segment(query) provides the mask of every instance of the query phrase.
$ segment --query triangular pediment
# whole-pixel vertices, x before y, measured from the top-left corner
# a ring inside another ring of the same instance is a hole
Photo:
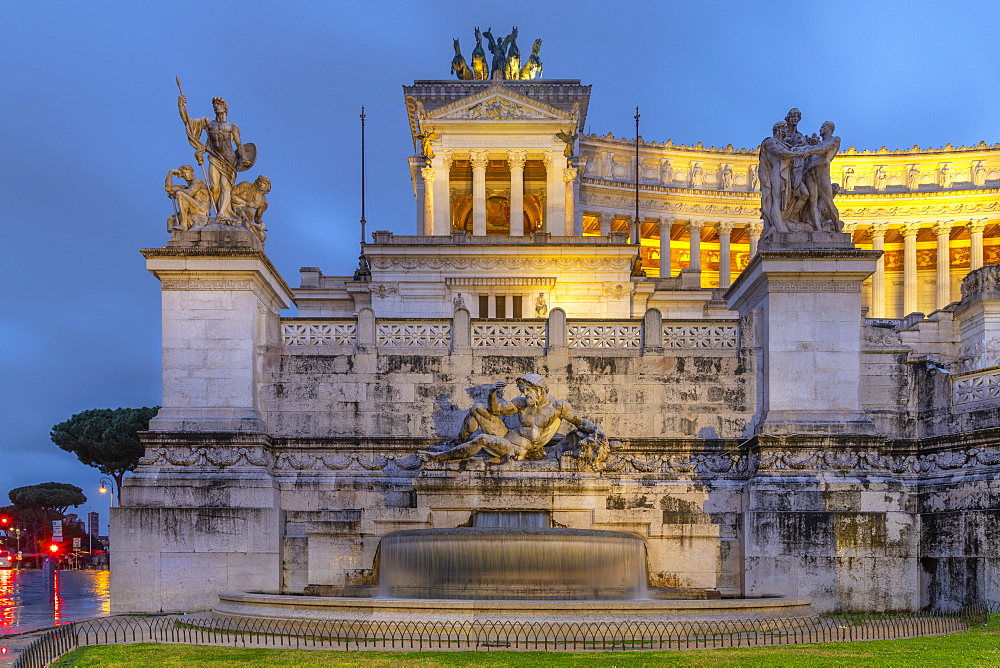
[[[438,108],[422,116],[421,121],[484,121],[488,122],[507,121],[553,121],[562,122],[575,120],[575,115],[511,90],[499,83],[480,92]]]

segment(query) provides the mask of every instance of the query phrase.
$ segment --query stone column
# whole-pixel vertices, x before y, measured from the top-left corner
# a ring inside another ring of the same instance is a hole
[[[566,166],[566,159],[563,154],[550,151],[544,154],[544,162],[546,169],[546,209],[545,231],[554,236],[561,236],[564,228],[565,214],[565,186],[562,179],[562,171]]]
[[[450,199],[450,170],[453,160],[450,152],[436,155],[432,162],[435,173],[433,192],[434,209],[433,224],[433,235],[450,235],[452,225]]]
[[[954,221],[946,220],[939,220],[933,227],[937,240],[936,287],[936,308],[943,308],[951,303],[950,255],[950,234]]]
[[[429,167],[421,168],[421,174],[423,181],[423,228],[421,234],[430,236],[434,234],[434,223],[435,219],[434,202],[434,184],[436,176],[435,170]]]
[[[473,212],[473,236],[486,236],[486,169],[488,165],[488,153],[484,151],[475,151],[470,154],[470,161],[472,168]]]
[[[904,224],[901,231],[904,238],[904,290],[903,317],[918,310],[917,260],[916,238],[921,226],[920,222],[909,222]]]
[[[689,240],[690,257],[689,268],[692,271],[701,271],[701,231],[705,221],[699,220],[688,220]]]
[[[416,157],[411,157],[410,160],[412,178],[414,183],[416,224],[414,234],[417,235],[422,235],[426,234],[425,209],[425,202],[426,198],[425,189],[425,181],[421,173],[426,160]]]
[[[671,240],[671,232],[674,221],[673,218],[665,218],[660,220],[659,227],[660,237],[659,241],[660,259],[660,277],[667,278],[672,275]]]
[[[609,213],[598,212],[596,215],[600,225],[600,234],[604,237],[608,237],[611,230],[611,225],[612,217]]]
[[[573,224],[573,236],[583,236],[583,221],[582,212],[579,207],[580,199],[581,178],[577,178],[573,182],[573,198],[575,213]],[[572,163],[578,174],[581,177],[586,173],[586,166],[587,160],[586,156],[578,156]]]
[[[719,273],[719,279],[718,286],[721,288],[728,288],[731,283],[731,233],[734,227],[734,221],[725,221],[717,224],[717,229],[719,236],[720,250]]]
[[[753,259],[757,252],[759,240],[763,232],[763,222],[749,224],[747,227],[749,238],[749,259]]]
[[[574,190],[574,186],[577,175],[577,169],[569,167],[563,169],[563,179],[565,183],[565,236],[574,236],[574,225],[576,217],[575,211]]]
[[[986,224],[986,218],[975,220],[970,220],[967,225],[970,235],[970,272],[982,267],[984,263],[983,234]]]
[[[524,207],[523,203],[524,185],[523,177],[526,155],[526,151],[508,151],[507,158],[510,171],[510,236],[524,236]]]
[[[870,313],[870,317],[877,318],[886,318],[885,299],[885,280],[884,255],[878,259],[875,272],[872,279],[872,293]],[[888,225],[884,222],[872,223],[871,229],[873,250],[884,251],[884,240]]]

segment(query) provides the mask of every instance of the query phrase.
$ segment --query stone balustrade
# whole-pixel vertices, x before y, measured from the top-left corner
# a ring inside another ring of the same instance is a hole
[[[373,316],[365,309],[357,319],[282,318],[282,342],[285,347],[296,349],[321,347],[339,348],[374,347],[382,351],[471,348],[476,350],[505,351],[541,351],[553,348],[576,350],[632,351],[638,353],[681,351],[737,351],[739,343],[739,328],[736,321],[662,321],[658,311],[651,310],[644,319],[617,320],[567,320],[561,309],[553,309],[548,319],[470,319],[466,311],[460,310],[454,319],[376,319],[373,327],[366,327],[362,321]]]

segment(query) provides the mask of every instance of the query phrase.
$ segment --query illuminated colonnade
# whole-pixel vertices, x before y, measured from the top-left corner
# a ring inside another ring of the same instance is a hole
[[[542,231],[559,236],[573,236],[576,216],[574,204],[577,170],[569,167],[563,154],[547,151],[536,155],[523,150],[512,150],[499,153],[486,150],[472,150],[466,153],[447,152],[432,158],[431,166],[420,169],[421,180],[418,231],[426,235],[447,235],[454,231],[466,231],[475,236],[497,235],[522,236],[533,231]]]
[[[830,175],[841,188],[836,200],[843,222],[859,247],[885,251],[876,274],[864,283],[864,302],[871,317],[901,317],[912,312],[928,313],[958,300],[961,280],[971,270],[988,263],[1000,263],[1000,145],[981,145],[973,147],[887,151],[844,151],[834,160]],[[728,287],[755,252],[761,229],[756,150],[678,146],[668,143],[645,142],[640,146],[639,211],[641,222],[643,267],[649,276],[677,276],[682,269],[700,269],[700,283],[703,288]],[[635,145],[629,140],[587,135],[581,142],[585,165],[580,186],[580,204],[583,234],[589,235],[628,230],[635,212]]]

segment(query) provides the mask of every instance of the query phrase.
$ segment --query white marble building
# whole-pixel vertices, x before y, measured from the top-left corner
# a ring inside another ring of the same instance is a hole
[[[639,147],[639,221],[635,219],[634,143],[582,133],[591,88],[575,80],[523,81],[418,81],[404,89],[416,154],[410,160],[417,202],[413,236],[377,231],[365,246],[371,280],[305,266],[294,288],[276,271],[247,229],[176,231],[167,246],[142,251],[163,289],[163,408],[145,436],[147,452],[113,512],[113,606],[120,612],[211,608],[221,591],[282,591],[373,583],[379,537],[396,529],[460,526],[479,510],[544,510],[556,526],[627,530],[645,537],[651,585],[719,590],[725,596],[783,595],[812,598],[816,610],[945,608],[1000,595],[1000,562],[996,556],[1000,490],[1000,269],[1000,146],[843,152],[834,163],[847,248],[757,252],[762,228],[755,151],[646,142]],[[566,399],[620,442],[604,465],[593,468],[570,456],[502,463],[422,464],[414,452],[456,434],[463,415],[494,381],[540,372],[554,396]]]

